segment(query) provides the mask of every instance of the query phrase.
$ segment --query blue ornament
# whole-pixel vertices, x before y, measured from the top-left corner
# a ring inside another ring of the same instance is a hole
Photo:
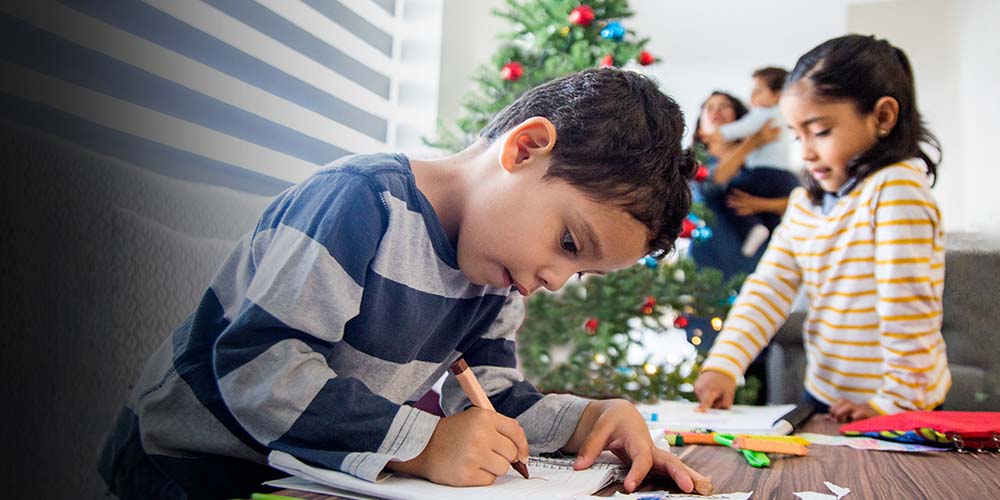
[[[617,41],[619,41],[625,36],[625,30],[618,21],[610,21],[600,32],[600,36],[606,39]]]
[[[712,232],[711,228],[706,226],[707,227],[701,227],[692,231],[692,239],[696,242],[700,243],[706,241],[712,237]]]
[[[738,296],[736,292],[732,291],[731,291],[727,299],[727,305],[731,306],[736,302],[737,296]]]
[[[658,265],[659,262],[654,258],[650,256],[647,256],[642,259],[642,263],[646,266],[651,269],[655,269]]]

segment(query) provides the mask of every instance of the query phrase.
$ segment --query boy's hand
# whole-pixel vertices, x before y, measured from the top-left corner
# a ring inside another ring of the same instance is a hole
[[[699,376],[694,385],[694,390],[699,401],[699,405],[701,409],[716,408],[725,409],[730,408],[733,404],[737,382],[727,375],[723,373],[711,370],[705,370]]]
[[[527,465],[528,459],[528,444],[523,430],[517,421],[492,411],[473,407],[464,412],[440,419],[425,449],[415,458],[405,462],[391,461],[385,466],[390,469],[412,475],[424,477],[436,483],[454,486],[481,486],[493,484],[498,476],[507,474],[513,461],[518,460]]]
[[[701,477],[672,454],[654,446],[645,422],[633,404],[624,400],[592,401],[585,410],[575,431],[563,450],[578,453],[573,468],[580,470],[591,466],[603,450],[610,450],[624,462],[631,465],[624,482],[625,489],[630,493],[636,489],[651,469],[669,475],[684,492],[691,492],[694,486],[693,479]]]
[[[867,404],[862,403],[858,404],[842,398],[830,406],[830,416],[835,420],[842,423],[874,417],[880,415],[877,411]]]

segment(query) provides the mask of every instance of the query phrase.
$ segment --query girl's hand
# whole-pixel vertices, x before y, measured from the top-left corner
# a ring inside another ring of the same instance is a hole
[[[701,409],[716,408],[724,409],[729,408],[733,405],[736,387],[736,381],[727,375],[723,373],[711,370],[705,370],[699,376],[694,385],[695,394],[698,398]]]
[[[842,398],[830,406],[830,417],[838,422],[844,423],[873,417],[881,415],[868,404],[858,404]]]
[[[579,470],[590,467],[603,450],[610,450],[630,467],[624,482],[625,489],[630,493],[636,489],[651,470],[669,475],[683,492],[692,492],[695,479],[703,479],[701,475],[684,465],[679,458],[654,446],[645,422],[632,402],[617,400],[593,401],[587,406],[573,435],[562,450],[569,452],[576,452],[578,456],[573,465],[574,469]]]

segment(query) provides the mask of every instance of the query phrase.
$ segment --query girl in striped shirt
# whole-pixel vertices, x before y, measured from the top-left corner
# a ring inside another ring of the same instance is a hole
[[[930,191],[938,163],[920,147],[928,144],[940,153],[938,142],[925,127],[916,105],[912,71],[906,53],[885,41],[856,34],[826,41],[802,56],[789,76],[780,103],[781,112],[802,146],[804,188],[797,188],[790,197],[789,207],[756,271],[746,281],[702,369],[694,389],[703,407],[731,407],[738,378],[787,318],[794,297],[803,289],[809,305],[803,333],[806,355],[805,395],[840,422],[909,410],[933,409],[943,403],[951,382],[941,330],[944,268],[943,235],[939,211]]]

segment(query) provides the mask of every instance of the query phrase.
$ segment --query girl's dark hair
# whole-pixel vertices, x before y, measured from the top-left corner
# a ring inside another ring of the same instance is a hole
[[[702,139],[700,135],[700,124],[701,116],[705,106],[712,97],[717,96],[723,96],[729,100],[734,110],[735,120],[739,120],[748,112],[748,108],[741,100],[729,93],[719,90],[714,90],[703,102],[699,108],[698,115],[695,124],[692,136],[692,145],[699,144],[707,146]]]
[[[552,151],[553,161],[543,178],[563,180],[597,202],[613,204],[625,210],[650,230],[649,246],[654,257],[662,257],[672,250],[691,205],[691,194],[687,183],[696,173],[696,163],[691,152],[682,149],[681,140],[684,133],[684,116],[677,103],[661,91],[653,80],[639,73],[611,68],[587,70],[551,81],[529,90],[497,114],[479,136],[489,144],[528,118],[539,116],[551,120],[557,132],[557,139]]]
[[[892,97],[899,103],[899,116],[888,136],[880,138],[874,146],[851,159],[848,165],[848,174],[860,181],[883,167],[914,157],[922,159],[927,166],[927,174],[935,181],[942,150],[938,141],[927,128],[917,108],[912,69],[905,53],[885,40],[877,39],[873,36],[847,35],[824,42],[800,57],[787,79],[785,90],[804,78],[812,82],[812,91],[816,98],[826,101],[853,101],[859,114],[873,113],[876,102],[884,96]],[[802,179],[812,201],[817,204],[821,203],[824,192],[816,180],[804,174]],[[937,160],[933,159],[920,147],[925,143],[937,151]]]

